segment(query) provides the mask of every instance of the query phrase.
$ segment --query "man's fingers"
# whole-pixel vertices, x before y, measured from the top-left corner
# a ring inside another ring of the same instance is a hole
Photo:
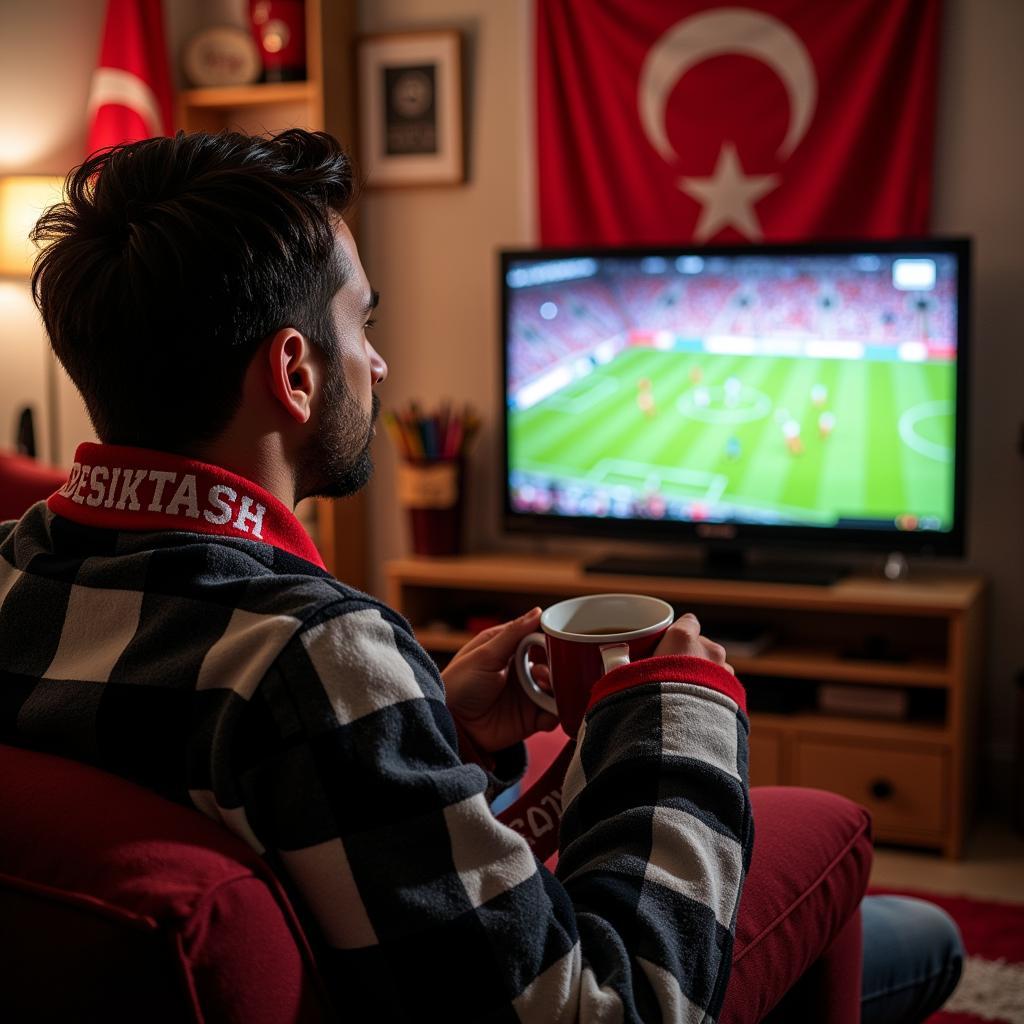
[[[723,646],[706,638],[701,638],[701,642],[704,647],[706,652],[705,656],[710,660],[722,665],[726,664],[726,651]]]
[[[673,624],[670,629],[683,633],[687,636],[695,640],[700,636],[701,627],[698,619],[693,613],[687,612],[678,618]]]
[[[545,711],[538,708],[538,712],[535,718],[535,731],[551,732],[560,724],[558,716]]]
[[[511,629],[516,633],[516,643],[524,635],[535,630],[539,624],[539,608],[535,608],[516,619],[488,627],[478,633],[471,639],[457,652],[456,657],[459,658],[488,644]]]
[[[686,613],[675,621],[668,629],[662,643],[673,649],[675,653],[684,653],[689,648],[696,648],[701,644],[700,629],[700,623],[692,613]],[[695,649],[693,653],[698,653]]]
[[[505,628],[504,624],[499,624],[494,626],[488,627],[475,635],[459,650],[458,655],[466,654],[488,642],[503,629]]]
[[[541,608],[535,607],[520,617],[494,628],[496,632],[481,645],[496,666],[506,664],[513,656],[520,641],[525,637],[539,628]]]
[[[531,665],[531,673],[535,681],[541,689],[551,693],[551,682],[550,671],[547,665],[542,662],[533,661]]]
[[[731,673],[736,674],[727,661],[727,653],[724,646],[700,635],[700,622],[693,613],[684,613],[667,629],[654,654],[663,655],[680,654],[704,658],[727,669]]]

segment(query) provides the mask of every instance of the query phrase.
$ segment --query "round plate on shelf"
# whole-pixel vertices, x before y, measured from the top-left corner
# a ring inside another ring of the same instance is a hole
[[[258,49],[249,32],[237,26],[222,25],[204,29],[192,36],[186,43],[182,52],[182,65],[185,76],[191,85],[201,87],[234,86],[255,83],[262,73],[262,62]]]

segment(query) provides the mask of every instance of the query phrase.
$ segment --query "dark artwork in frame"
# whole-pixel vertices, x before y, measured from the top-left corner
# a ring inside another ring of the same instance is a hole
[[[360,89],[359,119],[360,161],[369,187],[403,187],[456,185],[465,181],[462,93],[462,33],[450,28],[371,35],[362,37],[357,49],[358,81]]]
[[[383,78],[385,129],[385,152],[388,156],[415,155],[430,155],[438,153],[438,136],[436,90],[436,66],[432,64],[383,67]]]

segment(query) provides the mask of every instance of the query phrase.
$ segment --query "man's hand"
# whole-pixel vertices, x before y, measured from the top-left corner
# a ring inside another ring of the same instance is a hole
[[[539,707],[525,693],[518,679],[512,660],[521,639],[539,629],[541,609],[535,608],[515,620],[484,630],[461,648],[441,674],[445,685],[447,705],[454,718],[482,750],[492,752],[507,748],[538,731],[549,731],[558,724],[557,718]],[[535,665],[534,678],[544,686],[547,682],[546,667]]]
[[[726,662],[726,651],[722,646],[702,636],[700,623],[692,613],[685,613],[669,627],[655,651],[653,656],[666,655],[685,655],[703,658],[712,661],[735,675],[734,669]]]

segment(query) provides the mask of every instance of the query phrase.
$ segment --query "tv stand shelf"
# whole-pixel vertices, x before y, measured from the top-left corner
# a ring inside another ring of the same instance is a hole
[[[930,574],[899,582],[851,574],[828,586],[746,581],[593,573],[576,559],[496,554],[442,558],[408,557],[387,563],[388,601],[411,620],[420,643],[442,664],[471,637],[469,620],[502,620],[570,596],[604,592],[651,593],[699,616],[706,636],[727,635],[731,625],[755,623],[771,639],[759,653],[730,654],[730,662],[747,687],[751,710],[751,782],[760,785],[792,784],[829,789],[842,793],[871,809],[878,840],[935,848],[954,858],[962,853],[974,770],[977,695],[981,685],[984,582],[976,576]],[[820,686],[829,684],[903,691],[909,711],[898,721],[826,713],[815,706]],[[772,707],[766,696],[787,706]]]

